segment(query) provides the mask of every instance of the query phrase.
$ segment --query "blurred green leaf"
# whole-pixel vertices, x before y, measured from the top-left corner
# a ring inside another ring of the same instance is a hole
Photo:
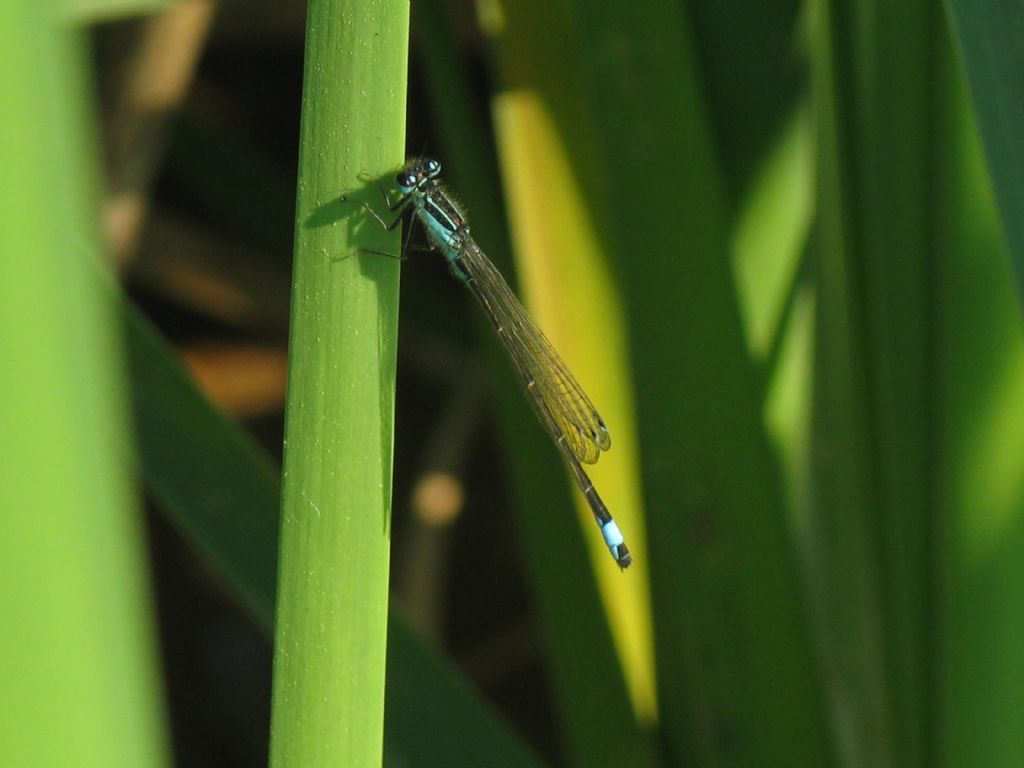
[[[172,7],[178,0],[59,0],[70,20],[86,24],[92,24],[109,22],[129,17],[161,13]]]
[[[452,766],[485,766],[497,768],[533,768],[542,764],[521,741],[501,722],[455,670],[438,655],[429,651],[394,611],[389,624],[389,640],[384,764],[390,768],[448,768]]]
[[[996,427],[979,441],[977,427],[995,407],[1001,424],[1012,424],[1024,405],[1020,388],[1001,389],[998,382],[1021,362],[1021,324],[1012,299],[1010,269],[1000,246],[988,183],[958,81],[938,6],[930,2],[890,3],[852,0],[824,4],[815,64],[820,126],[820,227],[815,401],[814,490],[818,545],[814,567],[836,706],[846,713],[842,750],[855,763],[907,765],[1007,765],[1021,762],[1024,746],[1011,722],[1022,690],[1019,611],[1024,575],[1010,552],[1020,547],[1020,532],[1006,525],[994,549],[983,521],[1016,517],[1024,505],[1024,471],[1013,428]],[[1003,158],[1012,167],[1016,149]]]
[[[732,229],[732,262],[750,351],[762,364],[770,365],[772,352],[777,346],[809,237],[813,216],[813,139],[809,110],[802,106],[794,111],[775,143],[765,155],[742,202]]]
[[[1024,141],[1024,87],[1024,16],[1020,4],[1014,0],[945,0],[959,48],[960,60],[967,82],[1000,215],[1001,226],[1015,269],[1018,299],[1024,302]]]
[[[670,759],[705,764],[822,765],[828,762],[830,736],[786,519],[782,484],[762,420],[764,393],[748,352],[728,257],[731,222],[722,165],[713,142],[704,81],[698,68],[688,19],[670,2],[627,7],[609,1],[581,9],[587,86],[601,148],[602,182],[590,181],[588,189],[607,191],[608,224],[629,330],[637,402],[648,522],[661,720]]]
[[[85,102],[89,70],[80,38],[55,18],[52,4],[14,0],[0,4],[0,33],[4,62],[0,70],[0,157],[5,182],[0,186],[0,295],[0,427],[5,441],[0,453],[2,504],[0,617],[0,763],[5,765],[156,766],[168,763],[151,603],[143,558],[142,530],[130,480],[125,401],[115,323],[103,301],[89,259],[99,251],[93,195],[96,184],[91,116]]]
[[[929,413],[932,407],[929,313],[935,301],[932,258],[936,218],[932,145],[927,140],[936,80],[933,35],[937,9],[926,0],[896,4],[866,0],[839,0],[822,4],[814,68],[820,139],[819,170],[818,317],[815,338],[814,442],[812,448],[813,498],[818,544],[811,579],[824,594],[819,604],[831,654],[834,706],[844,706],[848,720],[843,748],[857,762],[927,765],[929,658],[934,597],[929,550]]]
[[[280,473],[273,461],[237,425],[223,417],[200,392],[173,352],[144,318],[126,302],[111,298],[121,315],[131,379],[139,466],[149,491],[178,530],[216,569],[253,619],[269,637],[272,629],[277,575]]]
[[[803,91],[806,65],[801,30],[803,4],[796,0],[764,0],[754,3],[743,0],[690,0],[685,4],[692,20],[695,55],[702,77],[708,119],[713,127],[715,144],[732,205],[739,203],[786,124]]]
[[[1024,334],[1019,297],[1014,295],[1012,274],[978,132],[950,52],[943,61],[945,90],[940,93],[942,110],[937,126],[937,224],[935,281],[938,291],[932,378],[937,406],[933,420],[935,520],[933,560],[941,567],[934,580],[942,589],[936,611],[935,687],[931,691],[936,720],[933,765],[1015,765],[1024,762],[1024,741],[1018,723],[1024,691],[1024,561],[1024,429]]]

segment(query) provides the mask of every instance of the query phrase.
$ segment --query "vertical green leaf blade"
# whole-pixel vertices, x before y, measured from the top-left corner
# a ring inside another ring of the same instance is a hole
[[[607,263],[603,263],[597,232],[603,227],[586,208],[587,190],[568,161],[585,137],[587,104],[582,101],[578,69],[566,55],[579,32],[574,15],[555,3],[516,3],[506,7],[502,23],[494,25],[503,85],[494,102],[493,109],[524,298],[612,429],[613,451],[587,470],[623,530],[636,564],[620,573],[597,532],[588,506],[578,497],[578,519],[573,519],[566,489],[571,482],[557,453],[533,418],[522,423],[526,429],[508,430],[520,479],[518,489],[531,568],[546,628],[569,760],[575,765],[642,765],[651,759],[643,726],[655,720],[651,621],[646,576],[649,563],[640,519],[629,385],[621,319]],[[522,413],[523,396],[509,380],[502,395],[505,413]],[[594,729],[594,722],[616,723],[614,728]]]
[[[960,58],[967,81],[1001,218],[1001,225],[1015,269],[1018,298],[1024,303],[1024,142],[1020,141],[1024,133],[1024,55],[1024,14],[1019,2],[1012,0],[945,0],[959,46]]]
[[[587,51],[588,91],[602,118],[598,127],[613,242],[629,331],[637,401],[651,559],[660,715],[671,758],[705,764],[827,765],[830,739],[788,530],[778,468],[762,422],[763,391],[747,351],[728,255],[731,219],[722,169],[712,139],[703,85],[687,20],[675,4],[656,2],[635,6],[603,1],[580,9]]]
[[[339,203],[338,195],[354,191],[361,173],[379,175],[401,164],[404,141],[404,108],[408,39],[408,1],[316,0],[309,5],[300,151],[282,509],[282,531],[276,631],[271,760],[274,766],[378,765],[382,758],[398,275],[397,261],[357,253],[358,248],[398,253],[397,232],[386,236],[351,203]]]
[[[936,223],[929,133],[934,75],[936,6],[925,0],[895,4],[870,0],[840,0],[821,4],[815,62],[816,95],[821,136],[819,162],[819,294],[815,357],[813,492],[818,536],[811,580],[823,591],[825,634],[833,667],[835,705],[847,711],[844,751],[862,762],[927,765],[929,668],[933,599],[930,556],[931,368],[932,257]]]
[[[114,320],[101,301],[88,259],[97,250],[90,122],[85,103],[87,69],[78,38],[57,22],[53,4],[14,0],[0,5],[0,36],[5,64],[0,69],[0,162],[5,177],[0,189],[0,350],[4,371],[0,383],[0,429],[4,437],[0,474],[2,497],[0,631],[0,762],[5,765],[150,766],[166,763],[151,612],[142,555],[141,529],[130,489],[125,406]]]
[[[943,159],[938,185],[943,206],[939,213],[937,283],[941,290],[936,332],[937,452],[935,486],[939,527],[935,539],[941,598],[937,636],[942,639],[936,667],[935,708],[938,718],[934,765],[1015,765],[1024,763],[1024,744],[1020,724],[1024,677],[1024,563],[1024,524],[1024,430],[1024,334],[1019,297],[1014,295],[1011,264],[1003,242],[997,210],[978,135],[959,78],[947,77],[937,144]]]
[[[148,490],[168,519],[226,581],[245,610],[268,636],[272,634],[277,573],[280,473],[270,458],[235,424],[219,413],[196,387],[175,353],[133,306],[110,287],[108,301],[119,313],[125,341],[130,381],[139,468]]]

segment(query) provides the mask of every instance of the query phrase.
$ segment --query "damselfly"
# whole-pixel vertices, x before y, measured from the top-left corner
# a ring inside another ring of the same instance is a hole
[[[387,230],[395,229],[410,212],[424,225],[431,246],[443,254],[453,275],[470,289],[483,308],[521,377],[538,415],[564,458],[588,503],[610,551],[620,568],[627,568],[633,561],[619,529],[581,464],[592,464],[611,446],[607,427],[594,406],[546,337],[534,323],[496,268],[472,238],[466,217],[439,180],[441,168],[439,161],[423,158],[409,161],[395,179],[401,197],[392,204],[385,191],[389,211],[397,215],[389,224],[367,204],[362,203],[365,210]]]

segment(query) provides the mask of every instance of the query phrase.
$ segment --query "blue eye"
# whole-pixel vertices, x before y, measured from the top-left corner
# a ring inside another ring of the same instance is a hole
[[[427,159],[424,164],[425,168],[429,175],[433,176],[439,173],[441,168],[440,164],[438,161],[431,159]]]

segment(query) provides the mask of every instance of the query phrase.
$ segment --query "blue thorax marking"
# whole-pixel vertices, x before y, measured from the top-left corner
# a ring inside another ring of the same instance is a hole
[[[449,264],[459,258],[459,252],[468,234],[468,228],[459,211],[437,190],[431,185],[420,190],[415,201],[417,210],[431,240],[437,243]]]

